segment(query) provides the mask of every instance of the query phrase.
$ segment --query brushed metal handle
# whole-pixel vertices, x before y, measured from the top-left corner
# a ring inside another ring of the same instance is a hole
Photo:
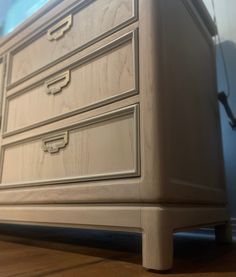
[[[69,30],[71,28],[72,24],[72,15],[70,15],[64,18],[52,27],[47,31],[47,37],[49,41],[57,40],[62,37],[64,36],[65,32]]]
[[[60,133],[49,136],[42,139],[42,150],[51,154],[56,153],[58,153],[61,149],[65,148],[68,143],[69,138],[68,131],[66,131],[61,133]]]
[[[45,82],[45,87],[46,93],[50,95],[54,95],[62,91],[62,89],[68,85],[70,81],[70,72],[69,70],[67,71],[62,73],[46,81]]]

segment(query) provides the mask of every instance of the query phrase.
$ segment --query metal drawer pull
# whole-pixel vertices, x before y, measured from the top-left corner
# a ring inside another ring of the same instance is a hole
[[[72,15],[70,15],[64,18],[52,27],[47,31],[47,37],[49,41],[57,40],[63,36],[65,32],[69,30],[71,28],[72,24]]]
[[[65,132],[53,135],[49,137],[44,138],[42,141],[42,150],[51,154],[56,153],[58,153],[61,149],[65,148],[68,143],[68,131]]]
[[[70,72],[69,70],[67,71],[62,73],[46,81],[45,80],[45,85],[46,93],[50,95],[54,95],[62,91],[62,89],[68,85],[70,81]]]

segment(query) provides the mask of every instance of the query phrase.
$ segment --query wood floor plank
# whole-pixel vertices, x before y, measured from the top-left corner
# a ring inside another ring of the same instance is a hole
[[[48,277],[89,277],[93,276],[98,277],[145,277],[164,276],[160,273],[147,271],[141,267],[141,236],[134,234],[88,231],[72,229],[52,229],[32,227],[28,228],[20,227],[11,228],[2,226],[0,230],[0,277]],[[164,277],[236,277],[236,245],[217,245],[212,237],[185,236],[175,236],[175,253],[174,266],[172,271],[165,273]]]

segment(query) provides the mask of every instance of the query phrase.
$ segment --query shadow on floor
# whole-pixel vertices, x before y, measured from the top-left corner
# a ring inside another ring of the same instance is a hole
[[[0,230],[0,240],[36,246],[43,248],[55,249],[70,252],[83,254],[91,256],[105,258],[111,260],[118,260],[141,266],[141,235],[132,233],[117,232],[75,229],[69,228],[60,228],[46,227],[30,226],[10,225],[2,224]],[[187,277],[195,273],[231,273],[231,276],[236,276],[236,245],[219,245],[215,243],[213,233],[207,236],[202,232],[192,233],[182,233],[175,235],[174,240],[175,249],[174,258],[174,265],[173,270],[169,272],[172,275],[186,274]]]

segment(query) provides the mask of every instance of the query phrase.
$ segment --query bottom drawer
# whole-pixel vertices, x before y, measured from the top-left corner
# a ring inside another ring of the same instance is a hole
[[[34,185],[84,181],[139,176],[139,138],[138,105],[129,107],[95,117],[66,128],[40,136],[24,140],[13,144],[5,145],[2,150],[2,175],[1,177],[2,185],[15,186]]]

